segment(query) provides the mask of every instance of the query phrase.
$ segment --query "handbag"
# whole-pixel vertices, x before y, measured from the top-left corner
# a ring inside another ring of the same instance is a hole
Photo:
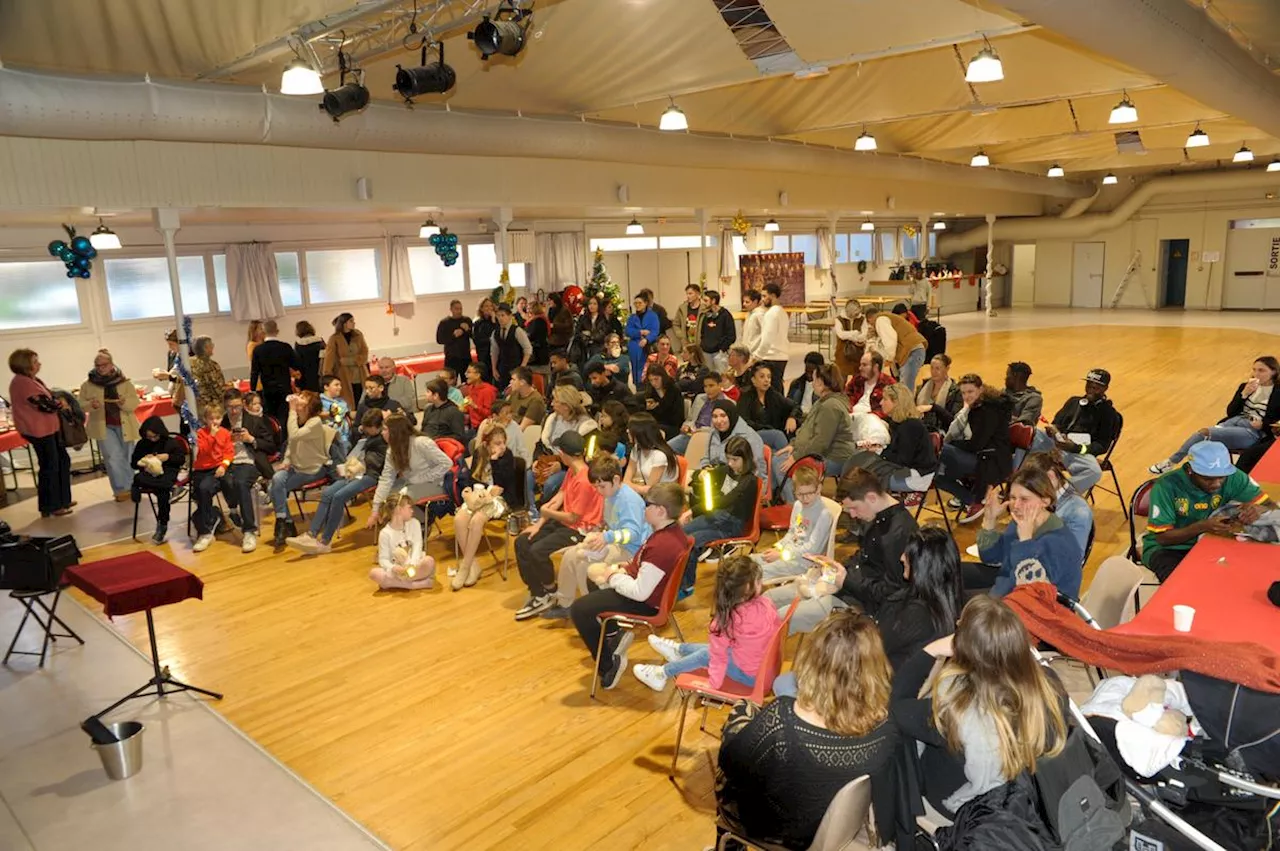
[[[68,448],[78,450],[88,443],[88,437],[86,427],[83,419],[78,419],[68,410],[61,410],[59,414],[61,435],[63,442]]]

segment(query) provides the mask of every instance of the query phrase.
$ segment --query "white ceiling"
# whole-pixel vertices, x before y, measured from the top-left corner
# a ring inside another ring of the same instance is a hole
[[[1133,70],[1000,12],[989,2],[957,0],[760,0],[795,55],[781,61],[786,72],[769,74],[747,58],[713,0],[537,0],[529,45],[518,58],[482,62],[465,34],[477,10],[492,9],[496,0],[418,0],[418,25],[440,30],[459,82],[450,95],[423,99],[461,108],[566,115],[653,126],[673,95],[695,131],[782,138],[847,149],[864,128],[876,136],[881,150],[962,164],[983,147],[997,166],[1042,174],[1050,163],[1061,163],[1072,177],[1095,177],[1109,170],[1137,173],[1218,165],[1246,142],[1263,161],[1280,152],[1280,142]],[[415,3],[367,0],[103,0],[14,0],[0,4],[0,56],[7,65],[93,73],[222,80],[278,87],[280,70],[294,56],[281,39],[301,28],[313,34],[341,21],[375,98],[396,100],[391,88],[396,64],[417,64],[419,54],[402,46]],[[1280,65],[1280,5],[1280,0],[1214,0],[1205,13],[1260,61]],[[1147,154],[1118,154],[1107,116],[1126,89],[1140,109],[1140,131]],[[986,34],[1005,63],[1005,81],[971,86],[964,82],[964,64]],[[336,32],[310,41],[327,68],[334,68]],[[1181,145],[1198,122],[1215,144],[1186,152]],[[789,72],[801,66],[825,66],[830,73],[802,81]],[[717,0],[745,6],[751,0]]]

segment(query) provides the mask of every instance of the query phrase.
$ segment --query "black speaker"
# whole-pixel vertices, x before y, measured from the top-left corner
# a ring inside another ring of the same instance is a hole
[[[43,591],[59,588],[64,568],[80,563],[81,554],[73,537],[69,535],[55,537],[37,538],[23,537],[12,543],[0,544],[0,590]]]

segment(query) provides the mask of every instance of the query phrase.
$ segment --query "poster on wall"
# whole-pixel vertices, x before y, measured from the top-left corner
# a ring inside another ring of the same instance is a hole
[[[778,283],[782,292],[781,301],[782,305],[803,305],[805,301],[805,268],[803,252],[771,254],[751,254],[739,256],[739,273],[743,292],[749,289],[762,290],[766,283]]]

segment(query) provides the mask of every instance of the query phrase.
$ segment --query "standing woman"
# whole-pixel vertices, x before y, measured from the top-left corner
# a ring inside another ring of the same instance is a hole
[[[555,308],[554,315],[550,317],[551,323],[549,335],[549,344],[551,349],[568,348],[573,339],[575,326],[575,318],[568,307],[562,302]]]
[[[219,364],[213,358],[215,346],[210,336],[200,336],[195,338],[192,345],[193,356],[190,361],[190,371],[196,386],[194,387],[197,417],[206,404],[216,404],[221,408],[227,384]]]
[[[333,320],[334,331],[325,350],[323,373],[337,376],[342,381],[342,392],[351,410],[356,408],[363,392],[363,381],[368,375],[369,348],[361,332],[356,330],[354,316],[344,312]]]
[[[492,383],[491,345],[494,332],[497,328],[496,307],[491,298],[485,298],[479,303],[478,313],[472,325],[472,336],[482,377],[485,382]]]
[[[306,321],[298,321],[295,327],[296,342],[294,347],[300,364],[300,377],[297,382],[298,391],[307,390],[318,394],[320,390],[321,363],[326,345],[325,341],[317,336],[313,325]]]
[[[14,375],[9,390],[14,426],[35,452],[38,466],[37,487],[38,506],[42,517],[70,515],[73,504],[70,477],[70,459],[62,437],[60,411],[66,404],[55,399],[50,390],[37,376],[41,366],[37,353],[30,349],[17,349],[9,357],[9,368]]]
[[[520,296],[515,302],[513,312],[513,317],[519,327],[525,327],[530,317],[529,308],[529,303],[526,297]]]
[[[602,351],[605,339],[609,332],[609,322],[601,311],[599,297],[592,296],[587,299],[586,307],[576,320],[575,339],[582,353],[580,363],[584,363]]]
[[[650,309],[651,305],[647,296],[642,292],[633,301],[634,313],[628,317],[625,328],[625,336],[628,341],[628,350],[633,374],[638,384],[644,375],[645,366],[651,347],[656,341],[660,332],[659,320],[656,312]]]
[[[266,336],[263,320],[251,320],[247,329],[246,357],[247,357],[246,363],[251,365],[253,362],[253,353],[257,346],[265,340]],[[257,391],[261,390],[260,381],[258,386],[251,386],[250,390]]]
[[[532,347],[532,353],[528,362],[528,366],[548,366],[550,349],[549,340],[550,326],[545,314],[545,308],[543,304],[536,301],[529,306],[529,317],[525,326],[525,331]]]
[[[115,499],[119,503],[129,500],[133,478],[131,459],[134,444],[139,438],[139,423],[134,415],[139,399],[133,385],[115,365],[111,353],[105,349],[100,349],[95,356],[94,366],[80,389],[80,403],[88,412],[87,434],[90,439],[98,442]]]

